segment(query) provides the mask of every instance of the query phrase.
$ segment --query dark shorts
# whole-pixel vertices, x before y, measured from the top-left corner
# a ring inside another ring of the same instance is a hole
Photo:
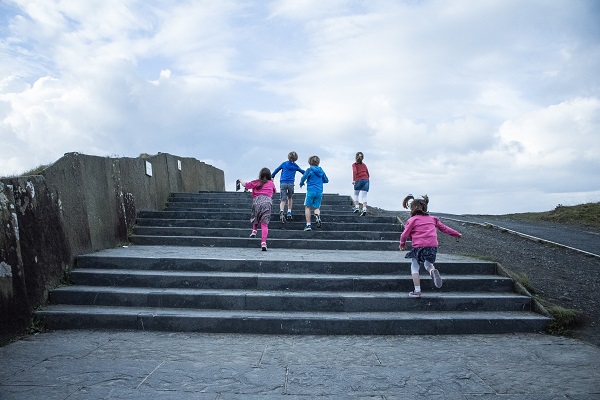
[[[292,197],[294,193],[294,185],[292,182],[291,184],[287,183],[281,183],[280,186],[281,202],[286,201],[286,199],[292,198]]]
[[[437,251],[438,247],[424,247],[420,248],[412,248],[405,256],[405,258],[415,258],[421,265],[425,260],[433,264],[434,264],[436,260]]]
[[[354,190],[359,191],[363,191],[368,192],[369,190],[369,180],[357,180],[359,181],[355,181],[354,188]]]

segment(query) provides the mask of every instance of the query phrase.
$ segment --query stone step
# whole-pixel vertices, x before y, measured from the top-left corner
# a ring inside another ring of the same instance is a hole
[[[363,241],[351,240],[334,240],[322,239],[320,234],[315,227],[314,231],[306,232],[306,238],[302,239],[286,239],[268,238],[268,242],[269,252],[278,249],[335,250],[355,250],[370,251],[377,250],[398,251],[399,240],[367,240]],[[165,236],[143,235],[132,234],[129,239],[132,244],[139,245],[168,246],[187,246],[216,247],[259,248],[261,242],[260,231],[256,238],[247,238],[229,237],[225,238],[193,236]]]
[[[188,193],[178,192],[172,192],[169,197],[183,197],[206,198],[213,198],[224,199],[237,198],[241,196],[251,196],[251,191],[245,192],[244,193],[243,188],[239,191],[230,191],[222,192],[210,191],[192,192]],[[351,199],[351,194],[344,194],[324,192],[322,196],[327,199]],[[303,195],[307,188],[299,188],[299,184],[296,184],[295,192],[294,196],[299,195]],[[276,186],[279,191],[278,183]]]
[[[189,211],[213,213],[229,212],[233,209],[238,210],[238,212],[250,214],[252,203],[251,201],[249,202],[240,204],[235,206],[231,205],[213,204],[214,205],[186,203],[167,203],[163,211]],[[352,207],[344,206],[323,205],[319,208],[322,214],[332,214],[350,216],[354,216],[357,218],[365,218],[358,213],[354,213]],[[298,205],[294,204],[292,210],[293,214],[298,215],[304,215],[305,207],[301,202]],[[272,214],[278,216],[280,211],[279,203],[274,201],[272,208]],[[374,214],[367,213],[367,216],[374,216]],[[287,212],[288,208],[286,206],[285,211]]]
[[[249,214],[245,220],[229,220],[225,221],[217,219],[195,219],[173,218],[136,218],[136,226],[171,227],[190,227],[221,228],[231,228],[252,229]],[[324,215],[324,220],[322,226],[319,230],[328,231],[379,231],[396,232],[399,240],[399,236],[402,231],[402,226],[395,223],[369,223],[367,218],[356,223],[342,222],[330,222]],[[269,225],[269,232],[272,229],[284,229],[303,230],[306,224],[304,216],[295,215],[293,220],[282,223],[278,218],[272,219]],[[310,222],[314,223],[314,219]]]
[[[167,198],[167,202],[172,204],[183,203],[191,203],[201,205],[224,204],[234,206],[242,204],[252,204],[252,197],[250,193],[249,193],[232,197],[212,197],[190,196],[171,196]],[[328,197],[326,196],[321,199],[324,205],[343,207],[351,207],[353,204],[353,200],[349,197],[344,196],[340,197]],[[298,192],[293,195],[292,199],[293,203],[301,205],[305,199],[305,193],[298,193]],[[281,200],[280,194],[276,193],[272,198],[273,204],[279,204]]]
[[[387,291],[408,293],[412,288],[412,279],[408,273],[400,275],[368,275],[318,274],[230,272],[127,270],[103,269],[74,269],[68,277],[73,284],[88,286],[114,286],[168,288],[221,289],[316,291],[329,291],[376,292]],[[510,292],[513,287],[511,279],[494,275],[447,275],[443,274],[443,287],[435,291],[446,292]],[[427,275],[422,275],[421,287],[433,288],[432,279]]]
[[[222,211],[170,211],[142,211],[138,212],[138,218],[156,218],[179,219],[199,219],[204,220],[209,219],[213,219],[221,221],[240,220],[248,221],[251,215],[249,210]],[[333,214],[321,213],[322,222],[355,223],[359,221],[364,221],[370,223],[394,224],[399,221],[394,217],[376,216],[369,216],[361,217],[354,214]],[[274,213],[274,219],[278,217],[278,213]],[[296,214],[296,218],[301,219],[301,215]]]
[[[224,310],[213,310],[152,307],[121,307],[62,305],[52,305],[36,312],[36,317],[53,329],[118,329],[193,332],[271,334],[352,335],[383,335],[462,334],[493,334],[542,331],[550,320],[538,314],[524,311],[512,312],[480,312],[476,311],[462,312],[373,312],[369,313],[351,312],[312,312]]]
[[[210,228],[188,227],[156,227],[138,226],[134,228],[133,233],[135,235],[172,236],[197,236],[219,238],[248,238],[251,231],[249,222],[244,229],[236,228],[226,228],[220,227]],[[337,240],[354,240],[358,241],[375,240],[383,240],[390,241],[399,240],[400,232],[366,231],[334,231],[315,228],[315,230],[310,232],[310,240],[318,239]],[[296,239],[305,240],[309,239],[308,233],[303,230],[305,223],[295,223],[295,230],[291,225],[286,227],[289,229],[274,229],[269,225],[269,241],[272,239]],[[260,237],[261,231],[259,228],[257,237]]]
[[[185,202],[210,203],[219,203],[231,205],[246,204],[252,204],[252,197],[250,192],[238,192],[236,193],[230,193],[226,195],[208,194],[186,194],[172,195],[168,197],[167,201],[173,203],[182,201]],[[354,200],[349,196],[343,196],[327,194],[324,194],[322,198],[322,204],[337,205],[343,207],[352,205]],[[303,203],[305,198],[305,192],[296,192],[292,198],[295,203]],[[281,199],[279,193],[276,193],[272,198],[274,203],[279,203]]]
[[[126,287],[68,286],[51,291],[50,304],[60,304],[106,306],[185,308],[222,310],[250,310],[304,312],[308,311],[325,312],[394,312],[411,311],[415,312],[432,311],[531,311],[531,301],[529,297],[508,293],[468,292],[462,293],[458,292],[448,293],[433,292],[425,294],[419,299],[409,298],[406,292],[309,292],[234,290],[166,288],[158,290],[154,288],[140,287]]]
[[[93,254],[79,256],[77,260],[77,269],[109,269],[165,271],[220,272],[234,272],[316,274],[351,275],[392,275],[401,276],[410,274],[410,261],[401,257],[401,253],[397,252],[397,261],[378,261],[376,256],[371,261],[337,261],[327,260],[301,261],[284,259],[280,260],[268,260],[248,258],[243,259],[235,257],[223,259],[205,257],[201,258],[190,258],[158,256],[150,258],[134,257],[106,257]],[[496,275],[496,264],[491,262],[479,261],[468,262],[460,261],[438,261],[435,266],[445,275]]]
[[[268,252],[260,251],[260,229],[257,238],[249,238],[251,194],[240,192],[204,192],[199,193],[172,193],[164,211],[139,211],[130,241],[134,245],[78,256],[76,268],[69,273],[70,284],[51,291],[50,300],[53,304],[35,312],[36,316],[51,329],[140,329],[178,331],[330,335],[335,334],[456,334],[530,332],[542,331],[551,319],[531,311],[536,307],[529,296],[514,293],[513,279],[498,275],[496,263],[439,253],[436,266],[442,274],[443,286],[437,290],[426,272],[422,277],[423,298],[414,299],[407,296],[413,287],[409,260],[398,249],[402,219],[374,212],[364,217],[351,213],[351,197],[325,193],[322,212],[323,226],[304,232],[303,193],[295,195],[294,221],[279,221],[277,197],[269,229]]]

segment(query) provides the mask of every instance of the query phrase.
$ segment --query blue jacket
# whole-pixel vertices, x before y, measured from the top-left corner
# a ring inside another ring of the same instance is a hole
[[[302,177],[300,181],[300,186],[301,188],[306,180],[307,184],[307,192],[316,192],[323,193],[323,183],[328,183],[329,181],[325,173],[321,167],[317,166],[310,166],[306,171]]]
[[[277,173],[282,170],[280,181],[281,184],[293,184],[295,180],[295,173],[298,171],[303,174],[306,172],[300,168],[296,163],[288,160],[284,162],[278,167],[273,171],[272,175],[273,179]]]

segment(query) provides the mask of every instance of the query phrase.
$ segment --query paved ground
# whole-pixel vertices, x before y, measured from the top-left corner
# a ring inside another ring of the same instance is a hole
[[[498,400],[543,399],[600,399],[600,348],[573,339],[537,334],[448,336],[291,336],[105,331],[58,331],[31,336],[0,348],[0,399],[203,399],[459,399]],[[346,256],[356,260],[403,260],[403,252],[320,251],[239,249],[132,246],[102,251],[103,255],[130,256],[239,258],[337,260]],[[438,261],[469,258],[440,254]]]
[[[447,336],[274,336],[223,334],[90,331],[62,331],[35,335],[0,348],[0,399],[193,399],[480,399],[600,399],[600,349],[575,340],[538,334]]]

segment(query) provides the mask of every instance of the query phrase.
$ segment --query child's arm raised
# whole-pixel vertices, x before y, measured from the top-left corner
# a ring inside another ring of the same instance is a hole
[[[447,234],[458,239],[460,239],[462,235],[457,231],[449,227],[441,222],[439,218],[435,217],[435,222],[437,230],[438,229],[442,232]]]

